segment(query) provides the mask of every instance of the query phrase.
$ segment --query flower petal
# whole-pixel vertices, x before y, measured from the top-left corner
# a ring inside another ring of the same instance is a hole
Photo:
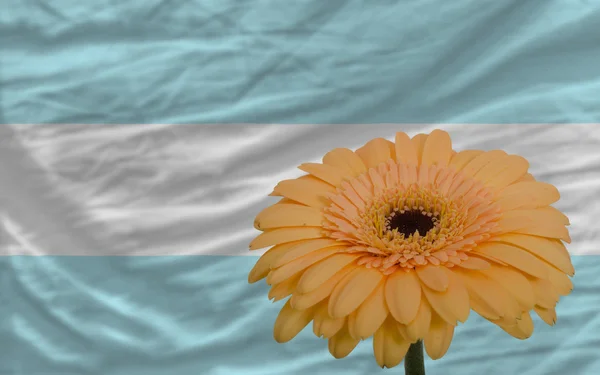
[[[470,310],[469,295],[465,286],[461,279],[450,270],[444,267],[442,271],[446,274],[449,281],[449,288],[444,292],[440,292],[432,290],[427,287],[423,287],[423,292],[433,310],[443,319],[448,323],[455,326],[457,321],[465,322],[469,316]]]
[[[435,360],[444,356],[449,348],[453,337],[454,330],[454,326],[449,324],[436,314],[433,314],[430,328],[424,340],[425,350],[431,359]]]
[[[472,177],[484,183],[486,183],[499,173],[508,168],[510,155],[505,155],[494,159],[485,165],[477,172]]]
[[[425,298],[422,298],[419,307],[416,317],[409,323],[405,325],[398,323],[399,327],[405,327],[401,331],[408,340],[412,342],[415,342],[420,339],[424,338],[429,330],[432,314],[431,308],[429,304]]]
[[[523,249],[506,244],[500,243],[485,243],[476,247],[473,252],[478,254],[482,254],[492,258],[497,259],[518,269],[532,276],[542,278],[547,278],[547,270],[543,262]]]
[[[330,165],[325,164],[313,163],[306,163],[299,165],[299,169],[312,175],[319,179],[324,181],[333,186],[338,187],[341,185],[341,182],[348,178],[344,171]]]
[[[308,308],[322,301],[326,298],[330,296],[335,287],[339,284],[348,273],[356,268],[356,266],[352,264],[345,267],[330,278],[318,288],[310,292],[304,294],[298,293],[293,294],[290,300],[293,307],[300,310]]]
[[[509,294],[502,286],[503,285],[485,276],[480,272],[462,270],[457,270],[457,275],[459,275],[467,288],[472,306],[478,302],[482,305],[489,307],[496,317],[491,319],[504,318],[508,320],[514,320],[521,315],[521,309],[516,299]]]
[[[289,227],[285,228],[270,229],[265,231],[256,237],[249,245],[250,250],[255,250],[275,245],[292,242],[300,240],[319,238],[326,237],[321,227]]]
[[[315,227],[322,226],[323,218],[321,211],[315,208],[296,204],[274,204],[261,211],[256,217],[254,221],[254,228],[261,230],[283,227],[300,227],[304,226]]]
[[[461,263],[457,265],[463,268],[474,270],[486,270],[490,268],[490,263],[480,258],[478,258],[474,256],[469,256],[469,258],[465,260],[461,261]]]
[[[480,171],[484,167],[493,161],[504,157],[507,155],[506,152],[499,150],[494,150],[486,152],[479,155],[474,158],[462,169],[462,173],[470,177],[474,177],[476,173]]]
[[[273,285],[270,289],[268,294],[268,298],[274,302],[281,300],[293,294],[296,290],[296,286],[301,275],[297,275],[287,279],[280,283]]]
[[[435,291],[442,292],[446,291],[449,285],[449,281],[447,275],[442,268],[447,268],[443,266],[428,265],[430,266],[418,267],[415,270],[420,280],[428,287]]]
[[[456,153],[451,159],[449,165],[451,167],[457,171],[460,171],[475,158],[484,153],[484,151],[478,150],[466,150]]]
[[[547,206],[554,203],[560,199],[560,194],[555,186],[543,182],[531,181],[529,182],[521,182],[513,184],[503,189],[496,200],[502,209],[506,211],[517,209],[535,208]]]
[[[326,258],[346,249],[345,245],[337,247],[330,247],[319,250],[303,256],[272,270],[267,277],[266,282],[271,285],[279,283],[288,278],[304,270],[310,266]]]
[[[489,241],[504,243],[513,245],[525,250],[530,253],[540,258],[569,275],[574,275],[574,269],[569,254],[562,243],[548,238],[523,234],[510,233],[490,238]]]
[[[329,309],[329,315],[335,318],[346,316],[356,309],[376,287],[384,277],[378,269],[362,267],[357,267],[347,275],[344,278],[335,288],[330,296]]]
[[[572,242],[568,230],[563,223],[564,218],[557,214],[551,214],[550,212],[538,209],[521,209],[505,212],[499,221],[500,233],[504,233],[511,232],[534,235],[543,237],[556,238],[561,239],[568,243]]]
[[[285,180],[278,183],[271,194],[285,197],[311,207],[321,208],[329,204],[329,199],[325,198],[327,193],[335,193],[335,187],[313,176],[304,176],[297,179]]]
[[[560,296],[565,296],[570,294],[573,289],[573,283],[566,274],[559,270],[549,265],[548,266],[548,279]]]
[[[557,316],[556,312],[554,308],[546,309],[535,305],[534,310],[539,317],[547,324],[551,326],[555,325],[557,320]]]
[[[376,361],[380,367],[385,368],[383,367],[391,368],[397,366],[404,358],[410,346],[410,342],[405,340],[395,326],[395,322],[391,319],[387,319],[383,325],[378,329],[373,338],[373,349]]]
[[[425,142],[423,150],[422,164],[429,165],[437,165],[441,167],[444,167],[448,165],[452,154],[452,143],[449,134],[444,131],[436,129],[430,133]]]
[[[504,324],[500,322],[491,321],[496,324],[506,332],[512,336],[518,339],[524,340],[528,338],[532,335],[534,329],[534,325],[531,317],[528,312],[523,312],[519,320],[516,320],[516,324]]]
[[[319,304],[317,308],[314,316],[313,325],[313,332],[317,337],[322,338],[331,338],[343,328],[346,323],[346,318],[331,318],[328,314],[328,299]]]
[[[259,258],[257,262],[253,268],[250,272],[248,278],[248,283],[254,283],[266,277],[270,271],[272,265],[277,259],[283,255],[292,248],[298,244],[299,244],[305,241],[296,241],[278,245],[273,247],[267,251]]]
[[[529,279],[531,286],[532,286],[536,301],[535,304],[540,307],[547,309],[554,308],[559,300],[559,296],[558,292],[554,289],[553,285],[547,280],[536,278],[531,278]]]
[[[385,283],[382,281],[365,301],[360,306],[356,311],[356,313],[353,330],[358,338],[365,339],[373,335],[386,319],[389,313],[385,301],[385,297],[384,293],[385,289]]]
[[[391,314],[398,322],[406,324],[412,321],[416,316],[419,308],[421,297],[421,288],[420,283],[415,272],[410,272],[398,271],[388,277],[385,287],[385,298]]]
[[[357,154],[351,150],[346,148],[336,148],[326,154],[323,158],[323,163],[327,164],[345,171],[348,176],[354,177],[362,173],[365,173],[367,169],[361,158]]]
[[[335,246],[339,247],[344,245],[334,239],[324,238],[319,238],[317,239],[311,239],[303,241],[289,249],[289,250],[275,261],[272,264],[271,268],[278,268],[288,263],[313,252],[318,250]]]
[[[328,341],[328,348],[330,352],[334,358],[339,359],[343,358],[347,356],[352,352],[359,342],[360,340],[352,338],[349,333],[346,325],[332,337]]]
[[[556,208],[551,206],[546,206],[544,207],[540,207],[535,209],[536,212],[541,212],[542,215],[545,215],[552,216],[553,220],[557,220],[558,221],[562,224],[566,226],[570,226],[570,221],[566,215],[562,212]]]
[[[416,153],[419,166],[422,162],[422,160],[423,152],[426,140],[427,140],[428,136],[427,134],[420,133],[411,138],[411,142],[414,146]]]
[[[531,182],[536,181],[535,177],[529,173],[527,173],[514,183],[525,182]]]
[[[351,263],[361,256],[360,254],[346,254],[342,253],[340,254],[336,254],[311,266],[305,271],[300,280],[297,287],[300,293],[308,293],[318,288],[344,267]]]
[[[509,267],[504,267],[493,265],[490,269],[486,270],[484,274],[486,276],[502,285],[517,301],[523,310],[530,311],[535,304],[535,295],[532,286],[526,277],[519,272]]]
[[[418,161],[416,150],[413,144],[407,134],[403,132],[397,132],[395,138],[395,145],[396,161],[400,163],[411,164],[417,165]]]
[[[362,159],[367,169],[377,167],[382,163],[390,159],[394,159],[395,157],[392,153],[395,147],[393,143],[383,138],[375,138],[366,143],[365,145],[356,150],[356,154]]]
[[[314,309],[301,310],[296,310],[291,307],[289,299],[281,310],[275,322],[274,329],[274,339],[279,343],[284,343],[289,341],[295,337],[313,318],[314,313]]]
[[[498,189],[501,189],[506,187],[518,180],[527,173],[529,166],[529,162],[523,157],[516,155],[509,155],[504,162],[507,166],[507,167],[493,175],[486,178],[486,183]]]

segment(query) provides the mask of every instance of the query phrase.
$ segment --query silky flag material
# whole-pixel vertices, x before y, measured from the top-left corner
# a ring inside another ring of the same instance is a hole
[[[315,339],[309,326],[288,344],[276,344],[272,326],[283,302],[269,303],[265,281],[249,285],[246,277],[261,253],[248,251],[248,243],[259,233],[253,227],[254,216],[275,199],[267,196],[278,181],[299,176],[298,164],[317,161],[335,146],[355,149],[376,136],[391,139],[398,130],[412,135],[440,128],[450,132],[456,149],[500,149],[526,157],[536,178],[556,185],[563,196],[556,206],[570,217],[572,242],[569,246],[575,268],[574,291],[558,303],[558,323],[550,328],[534,316],[535,334],[520,342],[474,314],[457,329],[448,353],[439,361],[426,360],[427,374],[597,375],[600,371],[600,254],[598,222],[600,215],[600,107],[598,2],[579,0],[332,1],[222,0],[53,1],[3,0],[0,5],[0,334],[0,375],[232,375],[366,374],[383,373],[372,358],[371,339],[361,343],[346,359],[334,360],[328,352],[326,342]]]
[[[0,335],[5,347],[1,373],[12,374],[234,374],[373,373],[378,369],[372,359],[371,339],[364,342],[346,359],[334,360],[327,352],[326,342],[313,339],[311,325],[289,344],[275,344],[272,325],[283,302],[269,303],[265,281],[249,286],[246,279],[260,252],[247,250],[250,240],[259,233],[253,227],[254,215],[277,199],[267,196],[278,181],[304,174],[295,167],[304,162],[317,162],[330,148],[346,146],[354,149],[377,135],[390,138],[399,130],[412,135],[439,127],[452,133],[455,149],[501,149],[527,157],[533,174],[540,180],[557,185],[563,197],[555,206],[570,216],[572,243],[569,247],[576,270],[574,291],[558,304],[558,324],[550,328],[536,317],[534,337],[520,342],[474,314],[458,328],[449,353],[441,360],[426,363],[430,373],[551,374],[595,374],[600,367],[598,344],[600,297],[600,253],[596,217],[600,217],[600,171],[600,125],[388,125],[2,125],[0,154],[1,230],[3,320]]]

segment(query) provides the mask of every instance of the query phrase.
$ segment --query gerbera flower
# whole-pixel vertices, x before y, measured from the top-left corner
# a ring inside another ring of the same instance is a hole
[[[271,287],[268,298],[279,300],[289,297],[275,322],[274,339],[281,343],[289,341],[312,321],[315,335],[329,340],[329,350],[336,359],[347,356],[361,340],[372,336],[375,359],[381,367],[393,367],[401,362],[411,344],[423,339],[426,351],[432,359],[439,359],[448,351],[457,322],[465,322],[472,310],[516,338],[529,338],[534,330],[530,312],[535,311],[549,326],[556,322],[555,306],[560,297],[571,293],[574,270],[563,241],[570,243],[568,218],[550,205],[560,198],[555,186],[537,180],[528,172],[529,164],[523,157],[496,150],[490,151],[470,150],[454,152],[447,132],[436,130],[429,135],[419,134],[411,139],[404,132],[396,133],[395,142],[380,138],[374,139],[355,151],[343,148],[335,149],[325,155],[322,163],[306,163],[299,167],[307,175],[278,183],[271,195],[284,198],[259,213],[254,226],[263,232],[250,243],[250,250],[271,247],[258,261],[248,277],[251,283],[264,278]]]

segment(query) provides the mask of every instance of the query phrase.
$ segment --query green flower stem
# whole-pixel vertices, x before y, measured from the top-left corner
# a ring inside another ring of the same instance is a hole
[[[411,344],[407,353],[404,359],[405,375],[425,375],[424,357],[423,348],[423,344],[421,340],[415,343]]]

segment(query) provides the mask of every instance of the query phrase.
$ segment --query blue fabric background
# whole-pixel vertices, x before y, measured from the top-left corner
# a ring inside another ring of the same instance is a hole
[[[600,58],[600,2],[585,0],[377,0],[293,0],[146,0],[126,1],[104,0],[87,1],[69,0],[3,0],[0,21],[0,123],[216,123],[239,122],[264,123],[336,123],[415,122],[526,123],[597,122],[600,109],[597,99],[600,89],[598,62]]]

